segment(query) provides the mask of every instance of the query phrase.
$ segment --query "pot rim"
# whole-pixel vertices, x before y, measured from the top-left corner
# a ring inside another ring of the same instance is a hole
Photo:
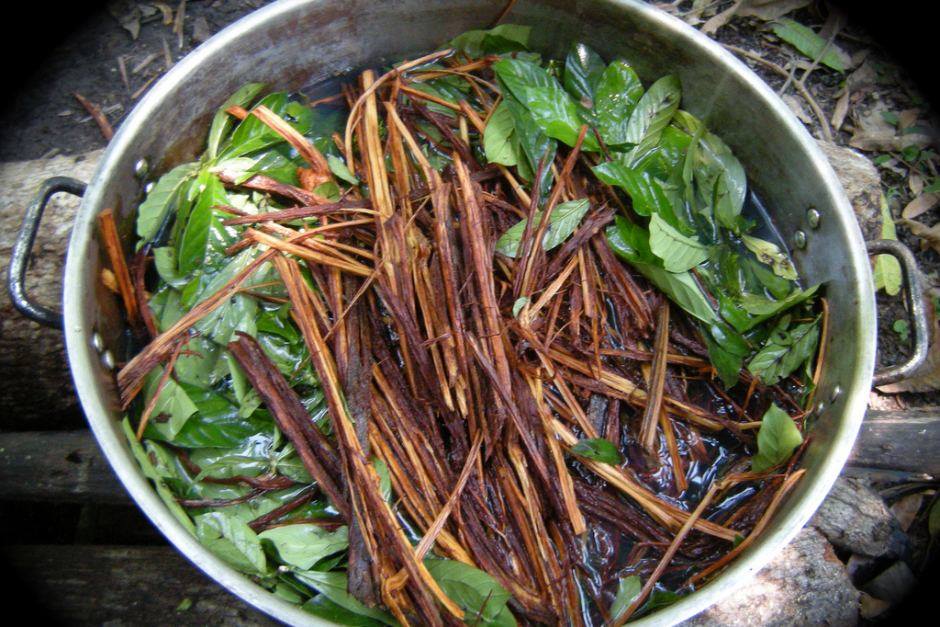
[[[86,305],[89,287],[83,280],[85,264],[93,259],[95,214],[103,203],[108,181],[115,173],[125,153],[134,153],[134,135],[178,84],[208,58],[220,52],[262,24],[321,0],[279,0],[231,24],[179,61],[133,109],[110,142],[88,187],[75,222],[68,249],[63,294],[66,348],[76,390],[95,438],[119,479],[152,523],[188,560],[235,595],[277,619],[292,624],[332,625],[275,596],[232,568],[205,548],[172,516],[142,472],[110,415],[115,411],[102,389],[99,358],[89,341],[95,324]],[[842,385],[844,399],[838,429],[832,435],[833,445],[811,474],[797,486],[801,501],[775,519],[756,544],[736,559],[715,579],[671,605],[633,623],[639,625],[669,625],[691,617],[725,597],[768,563],[805,525],[826,496],[848,458],[865,412],[875,360],[875,304],[871,269],[854,212],[837,177],[817,143],[772,89],[741,61],[715,41],[675,17],[639,0],[600,0],[614,8],[629,11],[669,32],[745,81],[767,107],[774,120],[796,139],[816,170],[836,210],[830,219],[837,220],[852,246],[851,263],[860,282],[855,310],[861,331],[854,349],[855,369]]]

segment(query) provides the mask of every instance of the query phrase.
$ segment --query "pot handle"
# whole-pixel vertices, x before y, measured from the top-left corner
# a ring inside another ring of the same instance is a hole
[[[43,182],[27,209],[20,229],[12,248],[8,274],[8,288],[13,305],[20,313],[34,321],[46,326],[61,329],[63,325],[62,313],[34,302],[27,293],[25,281],[33,246],[45,208],[52,196],[61,192],[69,193],[81,197],[87,185],[83,182],[70,177],[51,177]]]
[[[924,300],[924,292],[922,280],[914,256],[906,246],[895,240],[880,239],[866,243],[869,254],[887,254],[897,259],[902,269],[906,286],[906,298],[909,314],[913,322],[914,332],[913,352],[906,362],[896,365],[876,370],[873,377],[873,387],[896,382],[909,376],[925,361],[928,352],[929,328]]]

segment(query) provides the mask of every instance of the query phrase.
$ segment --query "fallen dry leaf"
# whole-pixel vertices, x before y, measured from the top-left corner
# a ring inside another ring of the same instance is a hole
[[[845,89],[843,93],[836,102],[831,120],[831,124],[834,130],[836,131],[840,130],[843,124],[849,108],[851,93],[848,89]]]
[[[905,206],[902,212],[903,219],[911,220],[925,213],[930,210],[940,202],[940,194],[936,193],[921,193]],[[921,178],[920,188],[924,186]]]
[[[912,172],[908,179],[908,185],[910,190],[915,197],[922,193],[925,183],[924,177],[917,172]],[[908,215],[904,215],[904,217],[913,217]]]
[[[921,223],[913,220],[902,218],[896,221],[896,223],[906,227],[915,236],[923,240],[922,247],[928,246],[932,248],[940,254],[940,222],[936,223],[931,228]]]
[[[893,504],[890,509],[899,523],[902,531],[907,532],[917,515],[923,503],[924,497],[923,493],[915,493],[904,496]]]
[[[902,131],[914,125],[916,122],[920,114],[920,110],[916,108],[902,110],[898,115],[898,128]]]
[[[768,21],[777,19],[793,11],[804,7],[810,4],[810,0],[746,0],[739,10],[737,14],[747,17],[756,17],[763,20]]]
[[[736,2],[727,9],[719,13],[707,20],[701,28],[702,32],[709,35],[713,34],[730,20],[737,12],[745,0],[736,0]]]

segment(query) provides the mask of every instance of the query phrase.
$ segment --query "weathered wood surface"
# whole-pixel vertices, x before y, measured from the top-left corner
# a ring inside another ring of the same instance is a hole
[[[913,472],[921,472],[940,477],[940,406],[922,409],[899,411],[870,411],[863,423],[850,461],[852,465]]]
[[[0,433],[0,496],[5,500],[28,501],[53,501],[128,504],[131,500],[112,471],[89,430],[72,431],[24,432]]]
[[[111,547],[80,545],[59,545],[55,546],[0,546],[0,558],[7,574],[18,580],[32,599],[41,599],[40,616],[51,624],[84,625],[220,625],[265,626],[277,624],[243,602],[205,576],[170,547]],[[188,610],[177,609],[185,598],[192,602]]]
[[[88,430],[65,431],[0,433],[0,500],[59,500],[72,502],[131,503]],[[940,460],[936,454],[940,447],[940,407],[906,412],[870,411],[864,421],[850,464],[860,467],[895,470],[940,476]]]
[[[43,327],[23,317],[14,309],[6,288],[7,271],[12,244],[19,230],[25,209],[43,180],[52,176],[68,176],[87,181],[100,158],[101,150],[72,157],[62,156],[32,161],[0,163],[0,254],[0,275],[4,281],[0,293],[0,429],[23,429],[76,427],[81,425],[81,416],[73,389],[60,331]],[[60,309],[65,252],[79,200],[74,197],[59,193],[47,207],[36,242],[27,285],[38,303]]]

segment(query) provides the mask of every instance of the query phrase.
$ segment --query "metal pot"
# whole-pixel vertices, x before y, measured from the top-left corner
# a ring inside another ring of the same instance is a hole
[[[30,249],[45,202],[56,190],[81,194],[82,183],[69,179],[48,180],[29,210],[10,265],[10,287],[15,305],[25,314],[43,323],[63,325],[71,369],[84,411],[102,449],[121,481],[152,522],[196,566],[251,604],[289,624],[321,622],[256,585],[206,550],[176,522],[141,472],[120,429],[113,374],[114,358],[125,350],[117,300],[99,281],[102,256],[96,236],[96,217],[104,208],[114,208],[129,250],[135,210],[152,175],[200,154],[212,112],[239,86],[250,81],[268,82],[272,88],[296,89],[362,66],[375,65],[433,49],[463,30],[482,27],[496,18],[506,0],[463,0],[375,2],[360,0],[281,0],[231,25],[177,64],[133,110],[114,137],[85,193],[68,248],[62,315],[31,302],[22,287]],[[679,20],[636,0],[519,0],[508,21],[534,25],[535,46],[548,55],[562,56],[570,41],[584,39],[607,59],[619,55],[629,59],[646,83],[667,73],[678,73],[683,87],[683,106],[702,119],[729,144],[749,172],[751,185],[762,196],[800,271],[809,283],[824,283],[831,313],[826,355],[811,441],[802,464],[808,471],[759,540],[710,583],[671,606],[638,622],[645,624],[671,624],[694,615],[745,583],[792,538],[816,510],[846,462],[863,416],[873,378],[876,337],[876,314],[870,261],[852,209],[830,165],[808,133],[767,85],[722,47]],[[926,354],[927,326],[921,309],[920,284],[911,254],[897,241],[871,244],[869,251],[897,255],[905,269],[910,309],[915,319],[916,351],[908,364],[878,374],[876,384],[895,380],[916,367]]]

